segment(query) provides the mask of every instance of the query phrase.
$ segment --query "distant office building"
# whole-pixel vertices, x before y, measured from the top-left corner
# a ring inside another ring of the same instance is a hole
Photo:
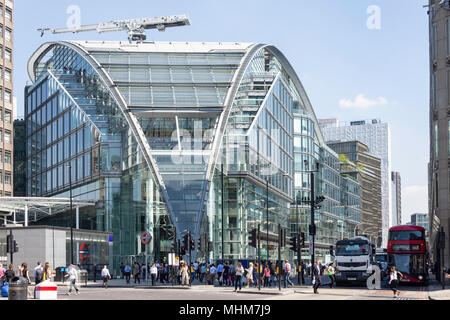
[[[19,197],[26,197],[26,126],[24,120],[15,120],[14,123],[14,180],[14,196]]]
[[[399,172],[392,172],[391,174],[392,192],[392,226],[402,225],[401,210],[401,177]]]
[[[444,258],[443,265],[450,266],[450,244],[449,240],[450,232],[450,137],[450,53],[450,1],[429,0],[429,8],[430,62],[430,108],[429,117],[430,129],[429,133],[430,139],[430,159],[428,173],[430,241],[434,254],[440,252],[437,239],[438,232],[443,226],[446,236],[446,248],[444,252]],[[434,255],[433,260],[441,266],[440,255]]]
[[[13,18],[13,1],[9,0],[0,0],[0,196],[13,196],[13,190],[13,125],[14,113],[15,115],[13,96]]]
[[[412,215],[411,216],[411,224],[414,225],[423,227],[428,233],[429,224],[429,220],[428,222],[429,217],[428,214],[416,213]]]
[[[358,232],[368,236],[375,244],[382,235],[382,213],[381,190],[381,160],[369,154],[369,148],[361,142],[355,141],[350,142],[330,143],[327,145],[340,155],[341,169],[342,174],[351,177],[361,185],[361,193],[360,197],[361,205],[361,223],[358,227]]]
[[[390,180],[391,168],[391,148],[390,129],[388,124],[376,119],[355,121],[345,123],[341,123],[336,119],[328,119],[324,120],[319,120],[324,137],[327,143],[345,142],[352,141],[359,141],[368,146],[372,155],[381,159],[381,176],[382,198],[382,243],[383,247],[387,247],[388,230],[390,226],[392,217],[391,209],[391,184]]]

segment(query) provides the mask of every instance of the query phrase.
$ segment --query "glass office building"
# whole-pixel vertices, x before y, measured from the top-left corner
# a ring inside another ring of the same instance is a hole
[[[262,231],[277,235],[279,226],[295,232],[290,213],[295,191],[307,192],[308,185],[302,186],[305,167],[298,167],[294,160],[303,153],[312,162],[330,158],[309,100],[294,70],[281,52],[271,45],[243,43],[168,43],[88,42],[63,41],[43,44],[29,60],[28,71],[33,84],[26,89],[27,165],[27,196],[68,197],[70,188],[75,198],[96,201],[95,208],[80,210],[80,227],[84,229],[113,232],[114,266],[147,256],[152,260],[164,260],[174,243],[190,231],[194,239],[202,238],[202,245],[196,248],[193,258],[212,261],[219,260],[256,259],[256,249],[249,246],[249,232],[259,225]],[[339,218],[339,161],[334,153],[334,160],[324,166],[317,178],[330,184],[318,184],[317,195],[325,191],[330,213]],[[262,258],[277,259],[277,243],[263,243]],[[47,218],[49,224],[68,226],[68,213]],[[150,232],[153,239],[147,247],[141,244],[140,235],[145,231]],[[308,119],[306,134],[308,138],[303,151],[301,120]],[[282,250],[283,259],[292,256],[287,247]],[[334,229],[333,222],[329,222],[328,228]],[[330,237],[326,231],[322,237]]]

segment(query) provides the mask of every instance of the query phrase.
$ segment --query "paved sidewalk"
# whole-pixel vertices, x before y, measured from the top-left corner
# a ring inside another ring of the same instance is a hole
[[[444,291],[442,288],[442,284],[437,281],[433,280],[434,281],[430,281],[430,283],[428,287],[428,296],[430,300],[450,300],[450,285],[447,279]]]

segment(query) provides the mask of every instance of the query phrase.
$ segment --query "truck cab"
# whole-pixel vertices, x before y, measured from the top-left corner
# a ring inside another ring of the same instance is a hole
[[[337,284],[346,283],[354,283],[365,282],[372,273],[372,269],[371,267],[374,262],[375,254],[375,245],[371,243],[369,239],[363,236],[356,236],[349,239],[340,240],[336,244],[335,257],[334,259],[335,265],[338,271],[336,275],[336,280]]]

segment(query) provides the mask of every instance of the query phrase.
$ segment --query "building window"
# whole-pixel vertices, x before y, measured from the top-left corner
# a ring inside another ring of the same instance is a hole
[[[11,39],[12,31],[10,29],[6,28],[5,29],[5,40],[10,41],[11,41]]]
[[[5,81],[10,82],[11,82],[11,70],[7,69],[5,71]]]
[[[9,90],[5,90],[4,101],[7,102],[11,103],[11,92]]]
[[[11,55],[12,57],[12,51],[9,49],[5,49],[5,58],[6,60],[11,62],[12,60]]]
[[[5,197],[11,197],[12,196],[10,192],[5,192]]]
[[[11,164],[11,153],[9,152],[5,152],[4,161],[4,163],[9,164]]]
[[[11,123],[11,112],[7,111],[5,113],[5,122],[7,123]]]
[[[6,20],[12,21],[12,11],[10,9],[6,8],[5,12],[5,16]]]
[[[11,184],[11,173],[9,172],[5,172],[4,183],[4,184],[9,185]]]
[[[4,139],[5,137],[4,142],[7,144],[11,144],[11,132],[7,131],[5,131],[5,135]]]

